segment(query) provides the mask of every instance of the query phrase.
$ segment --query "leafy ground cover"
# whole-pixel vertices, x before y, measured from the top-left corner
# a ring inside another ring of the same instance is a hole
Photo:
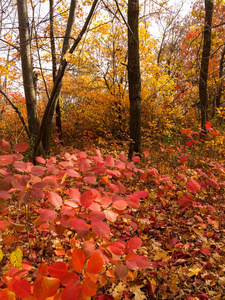
[[[12,150],[8,142],[0,140],[0,211],[1,249],[0,253],[1,265],[0,299],[53,300],[88,299],[100,300],[127,299],[185,299],[190,300],[225,299],[225,216],[224,211],[225,169],[222,163],[202,158],[195,167],[182,146],[171,152],[171,148],[161,147],[164,159],[161,165],[166,165],[166,157],[173,155],[176,167],[163,168],[152,164],[150,151],[144,151],[144,158],[134,157],[130,162],[123,153],[110,152],[106,150],[101,152],[98,148],[84,151],[73,149],[47,159],[37,158],[38,165],[27,162],[22,153],[27,153],[28,143],[17,143]]]

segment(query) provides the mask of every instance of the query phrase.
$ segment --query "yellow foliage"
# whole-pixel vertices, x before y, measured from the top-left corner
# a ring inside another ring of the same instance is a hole
[[[21,268],[22,266],[23,253],[21,249],[18,248],[10,254],[10,261],[13,266],[17,268]]]
[[[0,263],[2,261],[3,257],[3,253],[1,249],[0,250]]]

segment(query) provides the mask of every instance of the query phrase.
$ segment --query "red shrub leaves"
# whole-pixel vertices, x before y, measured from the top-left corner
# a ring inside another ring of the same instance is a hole
[[[136,270],[137,268],[144,269],[148,268],[150,265],[150,263],[147,257],[141,256],[133,252],[131,252],[127,254],[125,259],[127,267],[132,270]]]
[[[55,295],[59,288],[60,284],[60,283],[59,279],[56,278],[44,277],[41,276],[37,278],[34,284],[33,296],[37,298],[37,299],[44,300],[48,297]]]
[[[28,148],[29,147],[28,143],[24,142],[23,142],[16,144],[14,147],[14,151],[21,152],[25,152]]]
[[[103,260],[101,256],[97,253],[93,253],[91,257],[89,258],[87,268],[86,270],[88,273],[95,274],[99,273],[102,269],[103,265]]]
[[[186,183],[186,185],[185,185],[188,190],[193,193],[198,193],[201,189],[201,187],[198,182],[194,179],[190,178]]]
[[[55,278],[59,278],[59,279],[66,275],[68,272],[68,270],[65,264],[66,263],[60,262],[56,262],[52,263],[52,264],[48,266],[48,271],[51,277]]]
[[[114,269],[114,273],[116,277],[120,280],[124,279],[127,275],[128,273],[128,269],[125,265],[117,264]]]
[[[137,237],[135,237],[131,238],[128,242],[128,248],[130,251],[138,249],[140,246],[141,248],[142,242],[141,238]]]
[[[16,278],[11,281],[9,285],[9,290],[10,290],[15,293],[16,297],[21,298],[26,298],[30,296],[31,296],[31,286],[29,282],[25,279],[18,279]],[[2,300],[1,296],[0,294],[0,297]],[[9,298],[4,298],[7,299]]]
[[[78,300],[79,298],[79,289],[77,284],[75,283],[70,283],[70,284],[66,286],[66,287],[63,291],[61,295],[61,300]]]
[[[90,279],[92,278],[86,277],[84,281],[83,280],[82,288],[82,292],[83,294],[88,296],[90,297],[96,295],[97,287],[95,283]]]
[[[49,192],[48,195],[48,199],[51,204],[56,207],[58,207],[62,206],[62,200],[61,196],[60,196],[57,194],[53,192]]]
[[[75,271],[79,273],[83,270],[83,266],[85,261],[85,257],[84,252],[80,249],[75,248],[74,250],[73,248],[72,257],[72,265]]]
[[[3,139],[1,140],[0,141],[0,149],[1,151],[5,151],[5,152],[9,150],[11,147],[9,143]]]
[[[109,225],[102,221],[93,221],[91,224],[92,228],[95,233],[101,237],[105,238],[109,238],[110,233],[110,229]]]

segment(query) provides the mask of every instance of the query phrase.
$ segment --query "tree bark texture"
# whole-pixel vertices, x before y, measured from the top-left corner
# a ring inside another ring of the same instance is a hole
[[[129,90],[130,112],[130,139],[129,158],[131,159],[134,152],[140,155],[142,151],[141,138],[141,76],[140,71],[139,48],[139,36],[138,32],[139,24],[139,0],[128,0],[128,74]]]
[[[23,81],[27,112],[28,122],[29,131],[31,136],[35,138],[38,134],[40,126],[37,106],[36,101],[35,85],[33,78],[33,67],[32,62],[31,43],[29,29],[28,15],[27,8],[27,0],[17,0],[18,18],[19,23],[20,45],[20,50],[22,69]]]
[[[208,74],[209,62],[211,47],[211,28],[212,24],[213,8],[213,0],[205,0],[205,20],[203,38],[203,46],[201,62],[200,76],[199,87],[199,94],[201,106],[201,126],[204,132],[206,131],[206,123],[208,120],[208,93],[207,88]]]

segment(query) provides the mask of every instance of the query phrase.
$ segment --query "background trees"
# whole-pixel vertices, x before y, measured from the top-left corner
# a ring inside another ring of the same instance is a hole
[[[128,22],[126,18],[128,8],[126,3],[108,2],[99,3],[98,10],[92,19],[92,24],[87,25],[84,38],[80,44],[77,37],[86,19],[91,3],[82,3],[76,6],[76,1],[55,4],[50,0],[50,6],[34,1],[28,4],[27,16],[29,25],[20,23],[20,35],[13,23],[9,30],[6,23],[8,17],[2,9],[1,16],[1,48],[5,53],[1,61],[1,88],[12,101],[17,102],[13,88],[17,85],[21,91],[22,69],[29,65],[29,72],[24,70],[25,80],[30,83],[25,84],[27,113],[23,106],[19,108],[32,136],[39,136],[35,148],[42,143],[44,152],[48,153],[50,145],[51,126],[53,122],[53,137],[57,140],[61,125],[53,121],[57,104],[62,106],[62,126],[64,130],[64,142],[82,144],[83,136],[105,138],[111,136],[123,143],[129,142],[129,120],[130,110],[128,84]],[[140,71],[142,78],[142,124],[141,131],[144,136],[144,143],[149,143],[173,139],[178,133],[184,122],[197,128],[203,118],[200,114],[206,98],[199,94],[198,85],[202,89],[204,80],[199,80],[207,73],[201,66],[201,58],[208,57],[208,72],[207,87],[209,120],[213,117],[221,120],[223,101],[224,32],[223,27],[224,6],[222,1],[215,1],[212,20],[211,52],[205,56],[203,38],[206,32],[204,23],[205,9],[202,1],[195,1],[187,16],[183,11],[187,8],[181,4],[172,5],[166,1],[140,5],[139,26]],[[6,119],[10,109],[2,96],[2,128],[6,131]],[[18,9],[24,8],[18,16],[25,16],[17,21],[23,22],[26,18],[26,1],[18,1]],[[45,123],[39,131],[40,121],[47,106],[52,101],[53,105],[49,105],[49,113],[44,117]],[[157,33],[153,35],[155,29],[150,26],[153,22],[158,25]],[[24,137],[25,130],[21,128],[20,138]],[[76,21],[74,24],[74,13],[77,9]],[[74,42],[77,47],[69,48]],[[31,59],[27,51],[31,51],[32,55]],[[20,70],[20,57],[23,63]],[[15,12],[15,6],[9,8]],[[135,88],[130,94],[134,96]],[[19,56],[22,48],[23,55]],[[61,113],[58,109],[57,116]],[[64,83],[60,80],[64,77]],[[17,22],[16,13],[14,18]]]

